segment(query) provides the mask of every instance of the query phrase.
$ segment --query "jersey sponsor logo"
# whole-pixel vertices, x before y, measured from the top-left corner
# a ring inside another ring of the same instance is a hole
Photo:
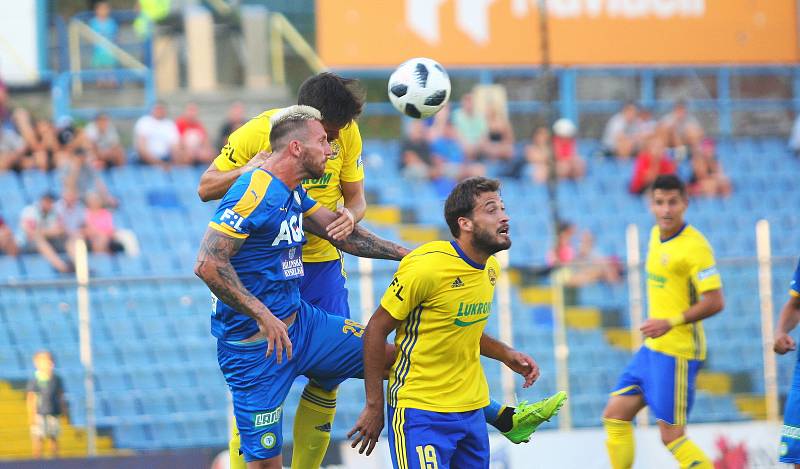
[[[491,284],[493,286],[496,284],[497,276],[496,272],[491,266],[487,271],[488,276]]]
[[[277,407],[279,408],[269,411],[262,412],[254,414],[254,427],[258,428],[272,425],[276,424],[280,421],[282,413],[282,407]]]
[[[782,430],[782,435],[789,438],[796,439],[800,439],[800,428],[792,426],[787,425],[783,425]]]
[[[455,326],[465,327],[487,320],[490,312],[492,303],[490,302],[466,303],[460,302],[458,312],[454,321]],[[482,317],[476,318],[476,316],[484,316]]]
[[[293,215],[287,220],[282,221],[279,233],[273,241],[272,246],[276,246],[285,240],[289,245],[293,242],[300,243],[303,239],[302,218],[302,214],[298,215]]]
[[[295,247],[291,247],[281,255],[281,265],[284,276],[286,279],[290,279],[300,277],[304,275],[304,269],[300,252],[302,252]]]
[[[241,225],[244,220],[244,218],[231,209],[226,208],[220,218],[220,222],[225,224],[233,228],[236,232],[241,232]]]
[[[401,301],[405,301],[401,294],[404,288],[400,283],[397,277],[394,277],[391,283],[390,284],[390,288],[394,293],[397,298]]]
[[[323,176],[319,178],[311,179],[307,178],[302,180],[302,185],[307,189],[318,188],[322,188],[327,187],[333,177],[333,173],[326,171]]]
[[[465,285],[463,281],[459,278],[461,277],[458,277],[452,282],[451,287],[452,288],[459,288],[464,286]]]
[[[649,272],[647,272],[648,281],[649,281],[655,284],[654,287],[657,288],[663,288],[667,282],[667,278],[663,276]]]
[[[698,279],[702,281],[714,275],[717,275],[718,273],[716,266],[713,266],[699,272],[698,275]]]

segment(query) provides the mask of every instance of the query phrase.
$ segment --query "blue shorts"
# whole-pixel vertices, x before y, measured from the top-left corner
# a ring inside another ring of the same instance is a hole
[[[350,313],[348,299],[348,292],[345,286],[346,275],[344,269],[342,259],[323,262],[307,262],[303,264],[304,274],[300,282],[300,293],[303,300],[331,314],[350,318]]]
[[[784,417],[784,423],[782,431],[780,449],[780,462],[792,464],[800,464],[800,361],[799,359],[795,367],[791,388],[785,404]]]
[[[620,377],[612,395],[629,395],[642,394],[646,404],[654,414],[655,418],[672,425],[686,425],[688,415],[694,402],[696,375],[704,363],[699,360],[691,360],[672,356],[655,351],[643,346],[637,352]]]
[[[235,419],[241,440],[240,450],[246,461],[267,459],[281,454],[282,438],[282,405],[296,376],[304,375],[315,380],[322,388],[332,390],[348,377],[363,377],[363,326],[348,319],[331,315],[314,306],[302,302],[295,321],[289,328],[289,337],[293,345],[293,358],[287,362],[285,356],[282,364],[277,364],[275,354],[265,357],[266,343],[260,342],[243,344],[217,341],[217,353],[219,365],[232,394]]]
[[[393,469],[427,468],[450,469],[488,469],[490,464],[490,451],[487,427],[483,409],[464,412],[441,413],[409,408],[394,408],[388,405],[389,443]]]

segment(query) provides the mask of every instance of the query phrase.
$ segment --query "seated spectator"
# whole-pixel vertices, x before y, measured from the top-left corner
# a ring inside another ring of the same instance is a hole
[[[94,32],[113,43],[116,39],[117,33],[119,28],[117,23],[111,15],[111,7],[109,2],[101,0],[96,2],[94,6],[94,17],[90,19],[89,26]],[[104,45],[95,43],[92,56],[92,67],[98,69],[111,69],[116,67],[117,61],[112,51]],[[113,82],[109,83],[113,86]]]
[[[604,257],[596,253],[594,249],[594,239],[591,233],[586,229],[582,234],[580,244],[576,250],[573,239],[576,233],[575,224],[563,221],[558,223],[557,232],[557,247],[548,253],[547,258],[548,265],[552,267],[563,267],[568,269],[566,286],[577,287],[599,282],[616,283],[621,282],[621,272],[622,268],[619,260],[612,257]]]
[[[488,125],[486,119],[482,114],[478,113],[474,106],[473,97],[471,93],[467,93],[462,98],[460,108],[453,112],[452,117],[452,123],[455,128],[462,147],[467,160],[474,161],[480,159],[485,156],[484,151],[488,135]]]
[[[184,164],[191,164],[208,165],[214,156],[213,151],[206,130],[198,118],[199,110],[196,104],[190,102],[186,107],[183,114],[176,119],[175,123],[178,129],[180,137],[181,152],[185,159]]]
[[[640,136],[638,109],[636,104],[632,102],[627,102],[622,109],[622,110],[612,116],[606,125],[602,138],[603,150],[607,155],[625,159],[633,157],[641,143],[639,140]]]
[[[116,129],[108,115],[104,113],[99,113],[96,118],[85,127],[84,133],[100,169],[116,166],[121,166],[125,164],[125,150],[121,144],[119,135]]]
[[[548,161],[550,137],[550,132],[546,126],[539,126],[534,131],[532,135],[531,142],[525,146],[525,157],[528,164],[532,169],[532,177],[535,182],[540,183],[547,182],[549,165]]]
[[[716,157],[715,146],[711,139],[704,139],[692,156],[691,160],[692,170],[692,176],[690,182],[690,192],[694,195],[701,195],[710,197],[719,196],[728,197],[731,193],[731,185],[730,181],[724,172],[721,164]]]
[[[79,197],[79,194],[74,190],[65,188],[60,199],[55,205],[55,212],[57,217],[61,220],[68,242],[71,243],[76,239],[82,237],[82,232],[85,214],[85,208]]]
[[[26,206],[23,210],[20,217],[20,225],[22,232],[22,251],[28,253],[38,253],[44,257],[56,271],[67,273],[73,270],[72,264],[65,261],[58,254],[66,252],[71,259],[73,254],[72,248],[69,244],[67,234],[63,222],[58,216],[55,209],[55,202],[56,198],[53,194],[47,193],[40,198],[39,203]]]
[[[494,107],[490,107],[487,114],[487,139],[484,150],[486,157],[491,160],[495,160],[508,161],[513,159],[514,155],[514,133],[511,123],[505,115]]]
[[[228,111],[226,120],[220,130],[219,135],[219,139],[217,145],[219,149],[223,148],[227,143],[229,135],[243,125],[247,120],[245,113],[245,108],[243,103],[239,101],[235,101],[231,106]]]
[[[0,172],[10,170],[14,170],[18,171],[28,169],[32,164],[32,160],[28,160],[24,159],[25,142],[11,127],[5,127],[0,124]]]
[[[556,173],[559,179],[567,179],[578,180],[584,178],[586,167],[583,157],[578,154],[576,137],[577,129],[573,122],[565,118],[561,118],[554,123],[553,128],[554,137],[552,143],[553,150],[556,162]]]
[[[458,181],[470,177],[477,176],[481,176],[485,174],[485,169],[482,164],[469,161],[466,156],[466,152],[462,146],[458,132],[452,122],[446,122],[442,130],[442,135],[433,141],[431,145],[436,173],[442,177]]]
[[[115,239],[115,230],[112,212],[103,206],[102,198],[96,193],[91,192],[86,195],[86,215],[85,213],[83,235],[88,242],[91,252],[106,253],[118,252],[122,250],[122,246]]]
[[[647,143],[643,151],[640,152],[636,159],[632,178],[629,187],[629,191],[633,194],[642,194],[648,190],[651,185],[659,175],[675,174],[677,169],[675,164],[670,157],[667,152],[663,137],[659,135],[654,135]]]
[[[658,131],[658,123],[655,119],[650,109],[640,106],[637,118],[638,125],[637,140],[639,142],[640,148],[637,149],[637,154],[641,147]]]
[[[789,149],[794,152],[795,156],[800,156],[800,115],[799,113],[794,122],[788,144]]]
[[[134,145],[142,164],[159,166],[168,170],[172,164],[181,164],[184,160],[180,151],[180,137],[177,127],[173,121],[167,117],[167,112],[164,103],[158,101],[153,108],[150,114],[140,117],[134,127]]]
[[[85,199],[87,192],[95,192],[99,194],[105,206],[114,207],[117,205],[116,199],[112,196],[97,169],[100,165],[98,161],[86,152],[78,152],[71,155],[68,163],[64,164],[60,171],[60,176],[65,191],[73,192],[81,199]]]
[[[427,180],[431,178],[434,167],[433,156],[431,150],[431,146],[427,138],[427,134],[428,130],[423,121],[415,119],[409,122],[407,133],[401,143],[401,148],[400,171],[406,179],[415,180]]]
[[[11,256],[17,256],[20,251],[13,232],[4,219],[0,216],[0,253]]]
[[[672,111],[661,118],[659,125],[660,129],[664,134],[666,138],[666,144],[668,148],[674,148],[678,151],[677,155],[689,155],[696,147],[700,143],[704,136],[704,131],[698,119],[694,116],[689,114],[686,101],[680,100],[675,103]]]

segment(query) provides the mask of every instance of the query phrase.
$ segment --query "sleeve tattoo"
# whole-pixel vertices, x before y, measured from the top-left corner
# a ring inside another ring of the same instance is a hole
[[[356,225],[353,232],[345,239],[338,241],[332,239],[328,239],[334,246],[343,251],[358,257],[365,257],[378,259],[401,260],[410,250],[397,244],[379,237],[373,233],[357,225]]]

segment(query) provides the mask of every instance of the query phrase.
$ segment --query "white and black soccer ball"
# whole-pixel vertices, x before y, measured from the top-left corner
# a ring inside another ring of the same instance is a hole
[[[438,112],[447,102],[450,96],[451,86],[449,77],[445,69],[437,62],[428,58],[414,58],[403,63],[391,74],[388,84],[388,94],[391,102],[398,111],[412,118],[426,118]]]

